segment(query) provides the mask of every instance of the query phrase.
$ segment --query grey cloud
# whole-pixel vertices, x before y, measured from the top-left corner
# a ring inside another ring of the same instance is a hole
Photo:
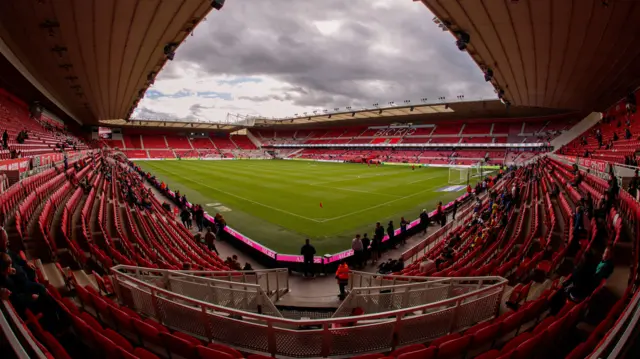
[[[268,75],[291,84],[291,88],[283,88],[280,95],[247,97],[246,99],[259,102],[273,99],[293,102],[297,105],[329,108],[359,105],[368,106],[375,102],[400,101],[410,98],[446,96],[452,98],[462,93],[468,98],[493,95],[492,89],[484,82],[482,73],[466,53],[460,52],[455,46],[453,36],[441,31],[431,20],[433,16],[425,6],[418,2],[411,4],[414,8],[406,8],[406,0],[389,0],[382,2],[392,8],[375,8],[374,0],[334,0],[312,1],[271,0],[267,1],[228,1],[222,11],[209,13],[208,20],[195,29],[195,36],[180,47],[173,62],[163,71],[161,78],[172,78],[178,76],[177,67],[198,65],[205,75],[253,76]],[[339,20],[342,24],[337,36],[325,37],[315,26],[314,21]],[[376,51],[381,47],[390,47],[392,51]]]

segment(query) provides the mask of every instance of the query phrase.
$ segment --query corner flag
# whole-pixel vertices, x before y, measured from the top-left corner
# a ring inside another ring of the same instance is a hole
[[[321,201],[319,205],[321,209],[322,207],[323,209],[323,205]]]

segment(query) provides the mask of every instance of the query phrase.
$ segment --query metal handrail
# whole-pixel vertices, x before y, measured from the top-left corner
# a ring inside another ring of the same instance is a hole
[[[458,331],[496,316],[507,281],[502,279],[497,283],[445,300],[390,311],[337,318],[305,319],[291,319],[250,312],[205,302],[160,288],[126,273],[115,271],[114,286],[120,302],[148,315],[173,329],[187,332],[197,337],[216,341],[248,351],[267,352],[273,355],[312,357],[342,356],[375,351],[385,351],[413,343],[428,341],[445,334]],[[477,281],[488,279],[484,277],[467,277],[462,280]],[[375,342],[366,342],[367,335],[362,333],[367,333],[376,338]]]
[[[173,296],[182,301],[196,305],[201,305],[207,307],[212,310],[224,312],[231,314],[240,315],[268,321],[279,322],[295,325],[313,325],[349,322],[356,320],[367,320],[383,318],[385,319],[392,315],[408,313],[412,311],[438,307],[448,303],[445,302],[454,302],[468,298],[480,294],[477,292],[471,292],[440,302],[428,304],[391,312],[372,314],[365,314],[348,318],[344,320],[322,319],[315,319],[301,320],[282,318],[278,318],[247,312],[236,310],[213,304],[193,299],[158,287],[120,272],[118,274],[126,277],[132,282],[153,290],[157,293],[161,293],[170,297]],[[455,277],[455,279],[467,280],[488,279],[502,279],[502,281],[488,287],[483,288],[484,292],[507,284],[507,280],[501,277]],[[142,271],[148,268],[141,268]],[[120,267],[119,265],[112,268]],[[153,270],[151,267],[147,269]]]
[[[594,352],[589,357],[590,359],[609,358],[618,358],[624,348],[628,344],[627,342],[640,320],[640,291],[637,291],[629,305],[627,305],[624,312],[613,328],[610,331],[601,344],[597,346]],[[611,350],[608,355],[603,355],[607,350]],[[610,347],[614,344],[613,348]]]
[[[2,310],[0,310],[0,330],[4,333],[11,348],[12,348],[18,359],[30,359],[34,358],[41,359],[46,359],[47,357],[43,352],[27,330],[21,323],[22,320],[17,316],[9,302],[3,299],[2,304]],[[16,335],[19,334],[20,338]],[[11,328],[15,328],[15,331]]]

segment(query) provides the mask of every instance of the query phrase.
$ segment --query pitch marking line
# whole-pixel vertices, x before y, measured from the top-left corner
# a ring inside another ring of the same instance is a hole
[[[422,179],[415,181],[407,183],[409,184],[413,184],[425,181],[436,178],[440,177],[444,177],[442,176],[434,176],[430,177]]]
[[[388,194],[374,192],[359,190],[343,188],[326,186],[318,185],[314,185],[312,184],[311,186],[324,188],[337,190],[354,192],[370,194],[384,196],[397,198],[401,196],[399,196]]]
[[[374,178],[384,176],[394,175],[396,174],[407,173],[404,171],[393,171],[395,172],[383,173],[379,173],[372,175],[366,176],[350,175],[348,175],[352,177],[343,179],[321,182],[313,183],[310,185],[321,185],[325,184],[341,182],[346,181],[361,179]]]
[[[194,182],[218,192],[252,203],[283,213],[288,214],[300,218],[318,223],[322,223],[324,221],[307,217],[294,213],[271,206],[252,200],[246,198],[241,196],[236,195],[232,193],[221,190],[192,180],[186,177],[180,175],[174,172],[165,169],[161,169],[161,171],[167,172],[186,180],[190,182]]]
[[[367,208],[349,213],[339,216],[331,218],[325,219],[318,222],[323,223],[347,217],[356,214],[360,213],[384,206],[404,199],[410,198],[419,194],[441,187],[441,184],[412,194],[382,203],[378,205]]]

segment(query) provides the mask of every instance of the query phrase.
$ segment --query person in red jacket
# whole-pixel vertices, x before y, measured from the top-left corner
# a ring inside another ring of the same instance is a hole
[[[337,269],[336,274],[336,278],[338,282],[340,293],[340,300],[343,300],[346,296],[345,288],[348,284],[349,274],[350,270],[345,260],[344,259]]]

